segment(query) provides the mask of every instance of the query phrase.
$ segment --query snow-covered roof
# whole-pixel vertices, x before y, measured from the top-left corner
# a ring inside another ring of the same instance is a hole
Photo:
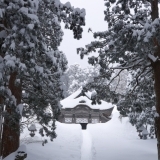
[[[108,109],[113,107],[113,104],[111,103],[106,102],[102,100],[101,99],[101,104],[92,105],[91,102],[93,102],[89,99],[91,96],[91,92],[87,91],[89,92],[85,92],[85,94],[89,97],[83,96],[81,96],[77,98],[76,97],[81,93],[82,89],[81,87],[80,89],[79,89],[71,95],[65,99],[60,102],[64,109],[65,108],[72,108],[76,107],[76,106],[81,104],[86,105],[92,109],[98,109],[103,110]],[[82,101],[85,101],[85,103],[82,103]]]

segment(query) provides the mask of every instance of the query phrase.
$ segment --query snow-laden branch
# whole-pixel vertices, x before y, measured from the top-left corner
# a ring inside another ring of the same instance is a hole
[[[158,57],[156,57],[153,55],[149,53],[148,56],[148,57],[152,62],[156,62],[158,59]]]
[[[144,59],[140,59],[136,61],[136,62],[129,66],[121,67],[123,66],[112,67],[109,69],[124,69],[122,70],[127,69],[129,69],[134,67],[141,63],[143,60]]]

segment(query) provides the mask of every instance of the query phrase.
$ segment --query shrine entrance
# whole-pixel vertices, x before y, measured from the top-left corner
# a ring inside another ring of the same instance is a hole
[[[80,124],[82,128],[82,130],[86,130],[87,128],[87,124],[89,123],[80,123]]]

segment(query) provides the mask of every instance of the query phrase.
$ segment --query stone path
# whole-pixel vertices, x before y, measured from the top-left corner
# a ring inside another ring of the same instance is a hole
[[[92,139],[90,133],[86,130],[82,130],[82,139],[81,154],[81,160],[92,160]]]

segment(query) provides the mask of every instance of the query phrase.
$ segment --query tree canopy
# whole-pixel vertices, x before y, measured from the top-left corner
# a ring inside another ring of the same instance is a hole
[[[63,32],[60,23],[62,21],[66,24],[65,28],[72,30],[75,39],[81,39],[83,28],[81,27],[85,25],[85,11],[86,10],[72,7],[70,3],[63,4],[58,0],[4,0],[0,0],[0,75],[0,95],[1,113],[4,117],[3,131],[1,147],[3,157],[16,150],[20,142],[16,142],[17,146],[14,145],[14,141],[19,141],[19,120],[22,115],[27,118],[27,123],[30,118],[34,116],[41,125],[40,134],[44,135],[43,130],[52,141],[56,136],[55,131],[55,120],[61,109],[60,100],[63,96],[63,90],[61,78],[67,66],[67,61],[65,56],[58,48],[62,40]],[[11,140],[8,139],[8,136],[15,137]]]
[[[153,116],[152,121],[155,117],[155,124],[158,143],[158,156],[160,160],[160,147],[159,143],[160,139],[160,124],[159,126],[160,119],[158,115],[160,114],[160,75],[160,64],[159,60],[160,56],[160,31],[159,33],[160,25],[160,21],[159,17],[158,8],[159,1],[157,0],[151,1],[153,0],[105,0],[106,9],[104,12],[105,16],[108,26],[108,30],[101,32],[97,32],[93,33],[94,38],[97,39],[89,44],[84,48],[78,48],[76,53],[79,53],[81,58],[93,52],[99,52],[98,56],[94,56],[90,57],[88,62],[92,65],[99,64],[101,68],[100,69],[100,74],[99,78],[100,80],[104,78],[110,79],[111,82],[113,78],[112,74],[115,70],[119,70],[117,76],[124,70],[126,70],[132,75],[126,95],[122,98],[119,99],[118,105],[120,110],[122,114],[133,113],[138,114],[136,113],[148,112],[144,110],[152,110],[152,106],[156,106],[156,111]],[[132,122],[136,118],[132,114]],[[111,85],[109,81],[106,85],[107,86]],[[117,66],[112,67],[116,62]],[[135,122],[131,124],[135,124]]]

